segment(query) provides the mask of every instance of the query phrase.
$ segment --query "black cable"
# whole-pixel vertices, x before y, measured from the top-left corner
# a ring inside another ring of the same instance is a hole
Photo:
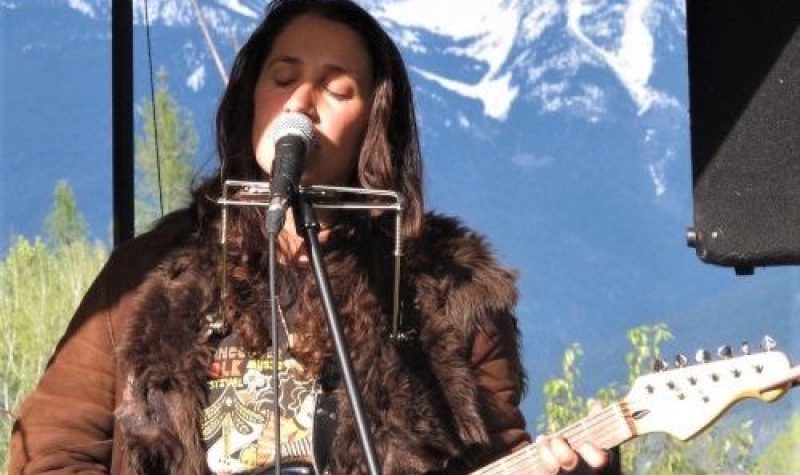
[[[148,7],[148,1],[146,0],[144,2],[147,48],[148,63],[149,71],[149,77],[151,101],[151,105],[153,120],[155,150],[157,174],[157,182],[159,198],[160,217],[164,217],[164,211],[163,196],[161,174],[159,146],[157,117],[155,99],[155,93],[153,67],[151,38],[150,33],[150,25]]]
[[[272,383],[274,398],[273,410],[274,450],[274,460],[273,473],[277,474],[281,473],[281,457],[280,398],[280,387],[278,362],[280,357],[279,338],[277,327],[277,313],[278,301],[276,287],[276,262],[277,256],[276,249],[277,233],[271,231],[268,235],[269,269],[269,280],[271,323],[272,349]]]

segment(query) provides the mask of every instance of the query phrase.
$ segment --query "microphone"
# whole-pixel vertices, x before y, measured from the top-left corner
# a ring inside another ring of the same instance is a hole
[[[312,147],[314,141],[312,121],[309,117],[299,112],[287,112],[278,117],[273,128],[272,137],[275,147],[275,152],[272,165],[272,176],[270,184],[270,201],[267,211],[267,231],[271,233],[278,233],[283,228],[287,209],[293,202],[299,187],[299,182],[304,166],[304,162]]]

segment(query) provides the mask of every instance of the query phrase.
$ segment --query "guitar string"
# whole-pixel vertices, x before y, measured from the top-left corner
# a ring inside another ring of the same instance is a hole
[[[627,417],[621,409],[620,405],[624,403],[629,406],[636,406],[643,401],[648,401],[647,397],[630,397],[606,407],[598,414],[590,416],[553,434],[571,440],[571,445],[576,445],[589,440],[595,442],[606,441],[607,449],[625,441],[610,443],[610,437],[620,432],[614,429],[605,430],[610,418],[621,417],[621,422],[627,430],[631,430],[627,423]],[[487,470],[519,467],[522,464],[536,464],[533,466],[542,466],[535,443],[528,448],[524,448],[502,459],[479,470],[474,474],[487,474],[496,473]],[[637,434],[631,432],[626,436],[626,440]],[[681,388],[675,388],[670,391],[677,391]],[[582,421],[589,421],[588,424]]]
[[[609,405],[596,415],[586,417],[582,421],[588,421],[588,424],[584,422],[579,421],[568,426],[555,433],[555,435],[569,438],[582,432],[584,428],[592,430],[599,424],[603,424],[606,413],[612,412],[622,404],[624,404],[630,408],[634,408],[631,412],[636,412],[635,408],[639,407],[654,397],[644,396],[632,397],[628,396],[617,402]],[[682,386],[676,386],[668,390],[676,394],[681,394]],[[708,387],[707,385],[696,383],[699,386],[691,385],[695,390]],[[679,402],[689,404],[694,399],[686,399]],[[719,380],[717,384],[724,384],[724,380]],[[741,386],[741,380],[737,385]],[[709,403],[709,401],[704,401],[704,403]],[[614,416],[613,412],[610,416]],[[622,414],[623,418],[626,415]]]
[[[590,431],[595,439],[605,439],[620,431],[616,430],[605,430],[605,433],[597,431],[598,426],[604,425],[607,426],[611,419],[625,416],[621,412],[616,410],[616,404],[605,408],[599,413],[588,417],[592,422],[588,424],[574,424],[554,434],[571,440],[576,444],[581,435],[587,435]],[[519,467],[524,464],[527,468],[530,464],[536,464],[535,466],[541,467],[541,462],[538,451],[536,449],[537,445],[533,444],[528,448],[521,449],[473,473],[484,474],[498,473],[493,470]]]
[[[521,474],[541,474],[544,469],[543,462],[540,457],[535,445],[527,449],[520,450],[473,473],[473,475],[488,475],[504,473]],[[614,435],[608,432],[602,437],[594,440],[606,440],[610,447],[618,444],[617,439],[612,439],[615,443],[609,443],[607,435]]]
[[[497,467],[496,470],[491,471],[479,472],[488,475],[500,473],[523,474],[541,474],[545,469],[543,460],[539,456],[539,452],[534,449],[522,454],[518,457]],[[610,445],[616,445],[617,439],[613,439],[615,443]]]
[[[622,418],[620,422],[628,429],[621,410],[617,411],[619,403],[604,408],[601,412],[585,419],[592,421],[588,424],[574,424],[554,434],[571,440],[572,444],[576,445],[586,440],[597,442],[605,441],[605,447],[610,448],[622,442],[617,442],[620,433],[618,429],[605,430],[608,426],[609,420]],[[535,443],[514,453],[479,470],[474,474],[484,474],[499,473],[493,470],[515,469],[519,474],[519,469],[523,466],[527,468],[541,468],[541,460]],[[625,439],[631,438],[627,433]],[[602,426],[600,432],[598,426]]]
[[[582,436],[591,435],[591,439],[597,441],[604,440],[610,448],[618,443],[611,444],[609,440],[615,434],[619,434],[619,430],[610,430],[598,431],[598,426],[602,425],[601,429],[605,429],[611,419],[623,417],[622,411],[617,411],[619,403],[604,408],[600,413],[588,417],[589,423],[574,424],[554,434],[572,440],[573,444],[577,445]],[[491,470],[510,468],[516,468],[524,464],[526,467],[532,463],[541,467],[537,445],[533,443],[530,447],[518,451],[475,472],[477,474],[484,474],[496,473]]]

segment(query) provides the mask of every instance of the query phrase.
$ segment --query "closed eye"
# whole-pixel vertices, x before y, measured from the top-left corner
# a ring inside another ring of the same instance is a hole
[[[272,83],[277,87],[285,87],[290,85],[296,80],[298,73],[297,69],[299,64],[295,59],[289,58],[279,58],[279,59],[268,62],[266,72]]]
[[[357,89],[353,81],[346,76],[342,75],[337,75],[330,79],[323,85],[326,92],[338,100],[345,100],[353,98],[356,95]]]
[[[346,100],[352,98],[353,94],[348,92],[337,92],[337,91],[330,88],[326,88],[327,93],[339,100]]]
[[[294,81],[294,79],[284,79],[274,78],[272,83],[276,86],[281,88],[290,86]]]

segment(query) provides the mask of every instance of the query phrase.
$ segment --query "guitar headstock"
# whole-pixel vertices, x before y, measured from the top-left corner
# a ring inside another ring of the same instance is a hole
[[[734,357],[728,351],[720,360],[710,361],[704,352],[698,352],[698,361],[708,361],[686,366],[686,357],[678,357],[676,369],[667,369],[637,378],[624,401],[627,406],[631,422],[637,434],[664,432],[682,440],[687,440],[715,421],[731,405],[744,398],[757,398],[770,403],[783,395],[789,389],[787,385],[775,387],[777,383],[783,380],[792,367],[786,355],[773,350]]]

